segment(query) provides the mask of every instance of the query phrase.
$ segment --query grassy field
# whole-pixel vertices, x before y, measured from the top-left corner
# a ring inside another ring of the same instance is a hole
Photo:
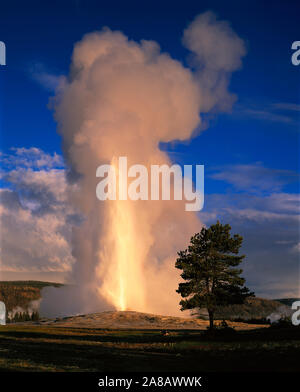
[[[271,328],[236,332],[234,336],[225,338],[220,336],[213,339],[206,336],[203,331],[170,331],[169,336],[165,336],[158,330],[111,330],[80,328],[52,327],[25,325],[0,326],[0,371],[7,371],[98,371],[102,372],[119,371],[136,371],[140,372],[153,371],[253,371],[299,371],[300,341],[300,328],[275,329]]]

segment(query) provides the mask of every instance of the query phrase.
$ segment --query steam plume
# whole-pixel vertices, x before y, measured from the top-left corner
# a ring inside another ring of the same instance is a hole
[[[69,80],[64,83],[57,96],[55,110],[59,131],[62,136],[64,156],[70,169],[68,180],[76,185],[70,193],[70,200],[85,217],[84,223],[73,229],[72,249],[76,262],[71,277],[76,286],[62,289],[47,288],[43,296],[42,311],[59,314],[97,311],[105,309],[125,309],[173,315],[180,314],[176,290],[179,278],[174,266],[177,251],[185,247],[191,235],[203,226],[195,213],[185,211],[183,201],[99,201],[95,194],[97,179],[95,175],[97,167],[120,156],[127,156],[129,166],[138,163],[148,167],[152,164],[171,164],[168,155],[159,149],[159,142],[189,139],[195,129],[202,127],[200,114],[215,109],[227,110],[235,99],[227,90],[230,74],[241,65],[241,58],[245,53],[243,41],[233,32],[227,23],[218,21],[213,13],[208,12],[197,17],[184,32],[183,44],[191,51],[194,70],[188,69],[165,53],[161,53],[159,46],[156,42],[143,40],[139,43],[129,40],[123,33],[106,28],[99,32],[88,34],[75,46]]]

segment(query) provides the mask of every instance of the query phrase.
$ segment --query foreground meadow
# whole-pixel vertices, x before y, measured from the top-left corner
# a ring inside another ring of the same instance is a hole
[[[170,330],[167,334],[163,334],[161,330],[118,330],[62,327],[49,326],[21,325],[12,324],[0,327],[0,371],[60,371],[64,372],[83,371],[97,371],[101,372],[120,371],[135,371],[139,372],[154,371],[195,371],[199,372],[224,371],[299,371],[300,341],[300,333],[299,328],[288,328],[278,329],[266,328],[250,330],[241,330],[229,336],[220,336],[208,337],[205,331],[193,330]]]

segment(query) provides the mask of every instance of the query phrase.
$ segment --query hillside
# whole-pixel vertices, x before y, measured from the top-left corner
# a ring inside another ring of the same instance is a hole
[[[273,313],[276,313],[288,315],[291,314],[291,307],[284,303],[277,300],[272,300],[255,297],[253,298],[248,298],[244,304],[240,305],[230,305],[217,308],[216,314],[216,318],[221,319],[227,319],[231,320],[239,318],[245,320],[266,318],[268,316]]]
[[[53,326],[57,327],[74,328],[72,327],[81,328],[119,329],[144,329],[179,330],[205,330],[208,326],[208,321],[197,318],[187,317],[181,317],[167,316],[131,311],[106,311],[104,312],[60,318],[53,320],[41,319],[40,321],[32,323],[36,325]],[[260,328],[265,326],[259,325],[235,322],[229,322],[229,326],[234,327],[238,330],[246,330]]]
[[[7,311],[9,312],[18,307],[21,308],[26,312],[29,308],[31,302],[41,299],[41,289],[47,286],[53,286],[58,287],[62,284],[48,282],[34,281],[0,281],[0,300],[4,302],[6,306]]]

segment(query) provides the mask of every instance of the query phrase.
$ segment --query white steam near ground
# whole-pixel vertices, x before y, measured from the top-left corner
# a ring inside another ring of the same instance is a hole
[[[16,314],[19,313],[28,313],[29,316],[33,316],[31,315],[35,312],[39,312],[40,304],[42,299],[37,299],[39,300],[34,300],[29,302],[29,304],[25,307],[24,308],[19,306],[14,307],[10,312],[9,310],[7,315],[9,319],[13,319]]]
[[[74,285],[61,288],[46,287],[42,294],[41,313],[48,316],[57,316],[113,309],[128,309],[161,314],[180,315],[179,296],[175,291],[178,285],[179,273],[174,267],[176,252],[186,246],[191,235],[201,229],[202,225],[195,213],[185,211],[183,201],[110,201],[100,202],[95,195],[97,181],[95,173],[98,165],[111,163],[112,159],[121,156],[127,156],[129,166],[138,163],[148,167],[152,164],[171,164],[168,155],[159,149],[159,142],[190,139],[196,129],[202,130],[201,113],[231,110],[235,97],[227,91],[231,73],[241,66],[241,59],[245,54],[245,44],[233,31],[227,22],[219,21],[213,13],[207,12],[195,18],[184,32],[182,44],[190,51],[191,68],[186,67],[166,53],[162,53],[157,42],[143,40],[139,43],[128,39],[123,33],[106,28],[99,32],[89,34],[76,44],[73,52],[70,75],[59,88],[54,104],[55,116],[63,142],[64,157],[69,168],[68,182],[77,186],[68,195],[69,201],[85,218],[82,224],[72,229],[72,253],[75,260],[69,279]]]
[[[291,317],[294,311],[290,308],[287,306],[279,306],[277,310],[276,308],[276,312],[273,312],[265,318],[268,320],[273,324],[273,323],[277,323],[280,320],[286,317],[289,318]]]

